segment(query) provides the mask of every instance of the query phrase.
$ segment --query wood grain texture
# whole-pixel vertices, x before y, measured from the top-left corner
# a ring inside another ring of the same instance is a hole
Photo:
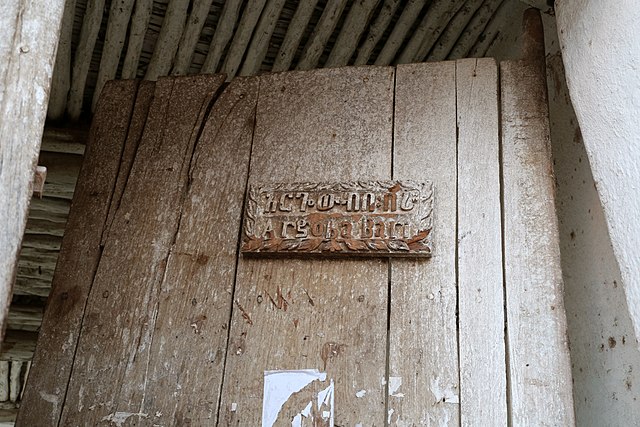
[[[248,172],[258,90],[258,78],[234,80],[215,103],[197,145],[190,174],[190,187],[185,202],[176,241],[170,253],[162,286],[142,411],[151,415],[148,421],[162,425],[214,425],[217,414],[227,344],[228,326],[237,261],[237,243],[242,215],[243,198]]]
[[[498,82],[497,67],[493,59],[468,59],[456,61],[456,83],[458,139],[458,222],[457,226],[458,246],[457,254],[459,305],[459,334],[461,426],[507,425],[506,372],[504,322],[505,317],[502,260],[501,192],[499,152]]]
[[[249,1],[243,12],[226,57],[222,67],[222,72],[226,74],[228,80],[232,79],[239,71],[248,46],[257,23],[265,6],[266,0],[249,0]]]
[[[389,362],[389,377],[401,377],[402,384],[389,398],[389,424],[406,425],[455,425],[459,423],[459,382],[458,378],[456,259],[456,111],[455,62],[398,66],[396,80],[394,140],[394,179],[433,180],[435,192],[433,254],[429,261],[392,260],[391,265],[391,296]]]
[[[502,145],[505,272],[511,415],[513,425],[531,426],[538,425],[574,425],[571,367],[566,332],[567,327],[563,299],[563,285],[560,257],[558,227],[555,209],[555,192],[550,143],[543,42],[539,39],[542,50],[539,57],[526,61],[505,61],[500,64]]]
[[[153,0],[135,0],[135,8],[131,20],[126,54],[123,65],[121,76],[122,79],[132,79],[137,77],[138,66],[143,46],[144,39],[151,15],[153,4]]]
[[[251,259],[243,257],[239,261],[220,414],[221,425],[260,425],[263,396],[263,375],[266,370],[319,369],[335,381],[335,425],[384,425],[385,388],[382,382],[385,376],[386,326],[388,264],[387,260]],[[393,101],[393,69],[368,67],[285,73],[261,77],[256,126],[249,181],[346,180],[367,177],[374,179],[390,178]],[[300,398],[308,397],[299,410],[303,409],[312,394],[303,393]],[[367,390],[364,398],[355,397],[359,390]]]
[[[219,64],[223,58],[223,53],[232,37],[233,33],[240,10],[241,0],[227,0],[224,4],[220,17],[219,22],[217,26],[205,59],[200,71],[202,73],[214,73],[217,71]]]
[[[190,5],[190,1],[177,0],[168,2],[166,11],[154,50],[146,71],[145,79],[155,81],[158,77],[168,75],[171,68],[174,57],[178,49],[180,40],[186,23],[188,9]]]
[[[131,170],[140,141],[142,138],[150,108],[154,98],[155,86],[155,82],[147,81],[141,81],[138,90],[125,142],[123,148],[117,176],[113,190],[113,194],[102,234],[101,245],[105,246],[108,235],[116,213],[119,208],[120,204]]]
[[[288,70],[293,60],[294,56],[304,34],[305,29],[308,25],[318,0],[309,0],[299,3],[291,20],[285,36],[276,55],[272,69],[273,73]]]
[[[330,37],[338,23],[348,0],[328,0],[324,10],[316,26],[305,47],[301,57],[296,67],[297,70],[309,70],[317,67],[318,63],[323,52]]]
[[[64,5],[64,0],[56,0],[46,3],[22,0],[0,3],[0,85],[0,258],[0,339],[3,331],[11,296],[19,251],[27,219],[29,203],[32,195],[32,185],[46,114],[51,79]]]
[[[61,421],[63,425],[94,425],[101,421],[117,418],[117,412],[140,413],[156,315],[160,285],[164,275],[168,254],[175,237],[193,148],[209,103],[223,82],[221,75],[170,79],[160,79],[156,84],[156,92],[149,111],[148,121],[123,195],[101,258],[88,301]],[[144,415],[134,415],[133,420],[144,419]]]
[[[60,416],[83,318],[86,302],[101,255],[100,240],[118,170],[135,98],[137,85],[135,81],[108,82],[104,89],[104,96],[98,103],[95,117],[91,129],[85,159],[78,179],[80,184],[74,196],[73,207],[69,214],[68,227],[63,239],[52,290],[44,317],[39,340],[23,401],[25,410],[19,412],[18,425],[35,425],[44,421],[56,425]]]

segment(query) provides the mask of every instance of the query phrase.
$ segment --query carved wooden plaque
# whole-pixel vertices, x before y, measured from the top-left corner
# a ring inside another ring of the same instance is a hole
[[[399,256],[430,257],[432,250],[431,242],[433,203],[433,187],[431,182],[421,183],[410,181],[359,181],[335,183],[291,183],[250,185],[247,197],[241,250],[245,253],[347,255],[370,256]]]

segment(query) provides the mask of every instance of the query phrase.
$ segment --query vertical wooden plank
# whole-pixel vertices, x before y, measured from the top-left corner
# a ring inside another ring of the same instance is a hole
[[[220,412],[222,425],[260,425],[263,405],[263,377],[266,370],[317,369],[328,374],[325,382],[315,381],[308,387],[285,402],[280,411],[280,423],[291,423],[291,418],[302,411],[317,391],[326,388],[333,379],[335,388],[335,425],[384,425],[385,388],[382,383],[385,373],[388,262],[384,259],[339,260],[321,259],[255,259],[242,257],[239,262],[231,325],[229,346]],[[256,126],[249,182],[330,181],[390,178],[394,69],[369,67],[322,70],[277,74],[261,77]],[[315,417],[316,422],[322,422],[321,415]]]
[[[401,65],[397,68],[394,127],[394,179],[432,180],[434,187],[434,256],[428,260],[391,260],[391,289],[389,367],[389,392],[388,417],[390,424],[407,425],[456,425],[459,421],[459,383],[458,374],[456,261],[456,115],[455,62]]]
[[[507,425],[506,375],[504,323],[505,315],[502,261],[500,168],[499,157],[498,80],[496,62],[492,59],[467,59],[456,62],[456,86],[458,137],[458,222],[457,226],[458,248],[459,335],[461,422],[463,426]]]
[[[24,394],[22,407],[27,409],[19,412],[18,425],[36,425],[45,421],[57,426],[70,374],[86,303],[101,254],[100,241],[120,164],[121,154],[129,127],[129,123],[136,95],[137,82],[131,80],[106,83],[102,97],[98,103],[87,146],[64,236],[48,302],[42,324],[30,374]]]
[[[0,203],[0,338],[2,338],[16,274],[18,257],[27,219],[29,203],[32,195],[32,185],[46,114],[51,79],[64,5],[64,0],[56,0],[49,2],[13,1],[0,3]]]
[[[164,274],[168,253],[176,233],[193,146],[199,133],[204,114],[214,95],[223,82],[223,76],[159,79],[141,143],[101,258],[88,301],[61,421],[62,425],[94,425],[101,421],[116,421],[122,412],[131,414],[132,421],[146,418],[140,411],[144,395],[144,386],[156,315],[159,287]]]
[[[214,425],[216,419],[228,336],[228,326],[237,259],[237,243],[242,215],[242,207],[248,171],[258,89],[258,79],[236,78],[216,102],[210,114],[195,152],[191,173],[191,184],[185,203],[175,244],[171,251],[162,287],[149,367],[143,412],[149,414],[149,422],[161,425]]]
[[[150,107],[154,97],[155,87],[155,82],[147,81],[141,81],[139,85],[137,96],[129,127],[124,144],[121,157],[112,197],[102,235],[101,242],[102,246],[104,246],[116,213],[120,205],[120,202],[126,186],[140,141],[142,137],[149,112]]]
[[[525,16],[525,60],[501,62],[501,105],[505,273],[511,421],[512,425],[574,425],[571,367],[567,340],[557,218],[555,210],[555,189],[550,145],[543,34],[539,15],[532,17],[528,12]]]

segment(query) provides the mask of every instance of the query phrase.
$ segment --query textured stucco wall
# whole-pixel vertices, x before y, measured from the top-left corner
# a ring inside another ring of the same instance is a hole
[[[595,186],[587,153],[567,89],[556,27],[556,18],[551,13],[543,13],[547,59],[547,73],[552,147],[557,186],[556,202],[559,224],[562,264],[569,337],[571,353],[577,426],[619,426],[636,425],[640,419],[640,352],[637,347],[620,274],[609,236],[603,209]],[[504,29],[488,54],[500,59],[514,59],[520,56],[521,17],[528,5],[521,3],[505,14]]]
[[[557,23],[570,96],[576,112],[607,222],[615,254],[619,264],[628,305],[637,338],[640,338],[640,223],[640,26],[640,6],[637,0],[561,0],[557,6]]]

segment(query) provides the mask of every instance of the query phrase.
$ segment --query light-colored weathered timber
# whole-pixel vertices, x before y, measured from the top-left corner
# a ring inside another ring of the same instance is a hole
[[[67,109],[69,116],[72,120],[78,120],[82,112],[85,87],[93,52],[100,28],[105,0],[95,0],[87,3],[82,25],[79,44],[75,52],[71,78],[71,86],[69,91]]]
[[[216,101],[197,144],[191,168],[189,192],[186,197],[176,241],[170,253],[160,295],[156,325],[154,333],[142,412],[149,414],[149,422],[161,425],[215,425],[227,346],[228,328],[237,261],[237,241],[240,228],[241,214],[248,171],[258,90],[258,79],[236,78]]]
[[[426,4],[426,0],[409,0],[402,10],[402,12],[398,20],[391,33],[387,39],[382,49],[375,60],[375,65],[388,65],[392,63],[398,51],[411,27],[416,20],[422,9]]]
[[[426,54],[423,49],[418,54],[416,60],[443,61],[448,55],[456,44],[461,35],[465,31],[468,24],[482,4],[484,0],[468,0],[462,8],[453,16],[433,47]]]
[[[358,49],[355,65],[366,65],[368,62],[372,52],[378,42],[383,35],[398,7],[401,0],[385,0],[380,12],[371,26],[369,27],[367,35],[363,43]]]
[[[113,0],[109,11],[108,20],[97,78],[92,99],[92,110],[94,112],[101,92],[106,82],[115,78],[127,34],[127,30],[133,7],[134,0]]]
[[[447,56],[448,59],[458,59],[466,57],[473,45],[480,37],[496,12],[496,11],[505,0],[486,0],[473,16],[462,33],[460,34],[453,47]]]
[[[166,13],[162,22],[162,26],[150,61],[145,75],[145,79],[155,81],[158,77],[168,75],[171,68],[172,62],[177,51],[181,37],[187,18],[187,12],[190,2],[182,0],[173,0],[168,2]]]
[[[121,78],[124,79],[132,79],[137,77],[137,73],[139,61],[147,28],[151,15],[153,4],[153,0],[135,0],[135,8],[130,23],[129,38]]]
[[[345,19],[343,26],[324,66],[327,67],[335,67],[347,65],[358,45],[360,38],[368,23],[375,8],[380,0],[363,0],[354,2]]]
[[[9,398],[9,361],[0,361],[0,402],[6,402]]]
[[[389,419],[391,425],[457,425],[459,418],[459,389],[456,306],[457,298],[455,261],[456,253],[456,115],[455,62],[404,65],[397,67],[394,128],[394,179],[432,180],[435,188],[434,233],[433,237],[434,253],[429,261],[392,260],[391,265],[391,286],[389,364]],[[396,388],[398,380],[402,384]]]
[[[458,247],[457,253],[459,317],[460,398],[461,426],[472,426],[507,425],[506,374],[504,323],[504,297],[502,257],[499,144],[498,83],[497,66],[493,59],[468,59],[456,61],[456,83],[458,138],[458,221],[457,225]]]
[[[3,331],[11,296],[18,255],[27,219],[29,202],[32,195],[32,183],[38,156],[48,101],[48,96],[64,5],[64,0],[54,0],[50,2],[34,2],[22,0],[0,3],[0,203],[0,340]]]
[[[173,243],[178,224],[193,147],[200,131],[203,118],[209,104],[224,80],[221,75],[160,79],[157,83],[147,122],[126,187],[104,248],[88,300],[61,421],[62,425],[93,425],[120,412],[138,414],[144,398],[144,386],[157,310],[158,297],[170,247]],[[144,419],[143,415],[134,415],[133,420]]]
[[[201,68],[201,73],[215,73],[223,57],[224,50],[231,39],[233,35],[234,28],[237,20],[241,4],[241,0],[227,0],[224,4],[219,21],[217,26],[204,62]]]
[[[510,388],[511,424],[524,426],[553,425],[571,426],[575,424],[572,391],[571,366],[566,331],[567,326],[563,300],[563,282],[560,261],[558,226],[555,208],[555,187],[550,144],[543,32],[539,13],[525,12],[524,44],[524,59],[519,61],[505,61],[500,63],[503,192],[504,244],[509,384]]]
[[[240,68],[246,50],[248,46],[257,23],[265,6],[266,0],[249,0],[244,10],[222,67],[222,72],[226,74],[228,80],[232,79],[236,75]]]
[[[303,53],[296,67],[297,70],[308,70],[317,67],[318,63],[328,41],[335,28],[346,5],[347,0],[328,0],[328,1],[318,22],[304,49]]]
[[[63,240],[52,293],[49,297],[38,344],[23,401],[26,409],[19,414],[18,424],[27,426],[45,422],[57,425],[70,375],[86,302],[101,254],[100,240],[120,162],[121,155],[135,98],[137,83],[133,81],[109,82],[104,89],[103,101],[98,103],[95,117],[90,133],[86,156],[79,178],[80,186],[74,196],[73,208],[69,215],[68,227]]]
[[[285,2],[285,0],[269,0],[265,7],[252,37],[246,56],[243,61],[241,70],[239,75],[245,76],[256,75],[259,71],[269,48],[269,44],[274,30]]]
[[[272,69],[273,72],[287,71],[290,66],[304,33],[305,29],[308,25],[318,0],[308,0],[299,3],[295,12],[289,24],[286,34],[277,54]]]
[[[388,262],[383,259],[342,260],[298,259],[252,259],[241,256],[238,268],[228,351],[220,412],[220,425],[260,425],[263,400],[263,375],[266,370],[317,369],[328,374],[323,389],[333,378],[335,386],[335,425],[384,425],[386,329]],[[366,176],[372,179],[389,179],[391,175],[391,155],[394,69],[390,68],[361,67],[297,72],[268,75],[260,78],[260,88],[249,181],[356,180]],[[307,389],[283,405],[281,423],[291,423],[289,416],[301,411],[312,397],[312,389]]]
[[[420,55],[421,52],[425,52],[423,56],[425,56],[436,42],[454,14],[463,6],[466,0],[434,0],[429,6],[429,8],[416,30],[412,35],[402,52],[397,63],[408,63],[415,62]]]
[[[209,13],[211,6],[213,0],[194,0],[192,8],[180,41],[174,61],[172,72],[173,75],[184,75],[188,73],[191,64],[194,51],[206,20],[205,18]]]

